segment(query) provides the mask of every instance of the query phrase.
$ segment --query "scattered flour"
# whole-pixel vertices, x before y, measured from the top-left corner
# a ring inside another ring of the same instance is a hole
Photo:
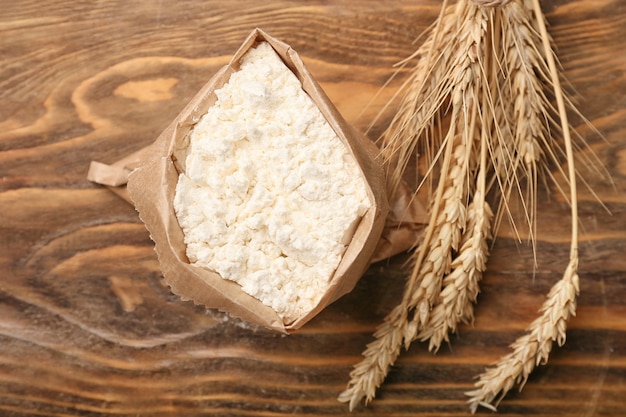
[[[179,176],[174,204],[177,217],[184,233],[189,261],[217,272],[224,278],[238,282],[244,291],[274,309],[285,322],[289,323],[309,312],[319,301],[340,261],[357,223],[371,205],[362,173],[354,160],[309,96],[304,92],[298,79],[285,65],[268,43],[262,43],[244,55],[240,68],[221,89],[216,90],[217,100],[190,133],[184,172]]]

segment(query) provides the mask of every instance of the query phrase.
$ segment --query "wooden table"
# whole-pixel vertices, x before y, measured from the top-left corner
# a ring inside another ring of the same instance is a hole
[[[283,336],[177,299],[163,285],[152,242],[133,208],[107,189],[85,180],[90,160],[110,163],[152,142],[207,79],[222,66],[256,25],[295,47],[347,120],[363,131],[394,90],[375,95],[393,71],[392,65],[415,50],[411,42],[434,20],[441,5],[439,1],[137,1],[1,0],[0,7],[0,415],[29,416],[370,415],[468,415],[463,393],[472,387],[475,376],[503,353],[534,317],[549,287],[560,277],[568,255],[569,207],[557,194],[542,193],[539,208],[538,266],[534,274],[532,250],[503,232],[494,247],[482,286],[474,326],[466,326],[435,357],[419,342],[403,353],[374,402],[350,414],[336,399],[376,325],[397,302],[404,280],[402,256],[372,267],[351,293],[332,305],[295,335]],[[549,365],[538,368],[521,393],[512,392],[499,407],[500,415],[583,416],[626,415],[626,198],[626,5],[622,0],[576,1],[543,1],[566,76],[576,91],[579,108],[607,138],[604,142],[578,119],[575,124],[613,176],[615,187],[591,176],[588,181],[610,211],[610,216],[584,188],[581,193],[581,291],[577,316],[571,322],[566,346],[553,351]],[[374,138],[389,119],[382,119],[369,133]]]

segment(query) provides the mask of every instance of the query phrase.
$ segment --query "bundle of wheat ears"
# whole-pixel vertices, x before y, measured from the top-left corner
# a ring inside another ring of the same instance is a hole
[[[473,307],[489,253],[489,243],[503,218],[512,220],[510,199],[517,196],[522,203],[529,237],[535,239],[536,186],[546,179],[567,185],[560,187],[571,206],[571,251],[563,276],[551,289],[537,317],[511,346],[512,351],[479,376],[475,390],[468,392],[470,411],[475,412],[480,405],[493,410],[507,392],[518,384],[521,388],[535,367],[546,362],[554,342],[565,343],[567,320],[575,314],[577,296],[579,292],[578,261],[578,228],[575,151],[586,144],[580,137],[572,139],[566,111],[574,107],[562,88],[559,72],[539,0],[459,0],[453,5],[443,1],[442,11],[423,44],[403,64],[418,60],[402,87],[399,108],[381,140],[382,152],[395,175],[390,179],[392,191],[398,186],[407,166],[419,154],[426,166],[422,184],[429,190],[430,218],[425,231],[412,256],[412,270],[406,284],[401,302],[387,315],[363,353],[364,359],[354,367],[348,387],[339,395],[339,401],[348,403],[351,410],[363,400],[370,402],[403,348],[407,348],[414,340],[429,341],[429,350],[437,351],[459,324],[473,321]]]

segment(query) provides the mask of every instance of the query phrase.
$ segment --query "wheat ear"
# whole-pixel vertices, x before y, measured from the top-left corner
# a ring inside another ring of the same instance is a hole
[[[477,98],[481,76],[480,64],[483,36],[486,28],[487,16],[480,8],[467,1],[463,1],[457,4],[459,18],[463,20],[457,38],[458,45],[453,73],[449,75],[453,81],[453,88],[450,94],[452,111],[448,133],[444,142],[445,147],[439,182],[431,209],[431,217],[422,242],[417,251],[416,260],[414,264],[405,295],[409,308],[417,310],[409,334],[405,336],[405,343],[410,343],[416,336],[418,329],[428,321],[428,315],[439,293],[443,276],[449,272],[452,252],[459,248],[462,231],[466,224],[465,214],[470,177],[470,165],[476,162],[469,160],[479,117]]]
[[[576,305],[576,300],[579,290],[579,278],[576,272],[577,266],[575,262],[570,262],[562,278],[554,285],[541,309],[541,315],[533,321],[526,333],[515,341],[511,346],[513,351],[499,360],[494,367],[482,374],[476,385],[478,389],[467,393],[471,398],[468,403],[473,414],[480,405],[495,411],[495,407],[508,391],[518,384],[522,387],[535,367],[547,362],[554,340],[560,346],[565,343],[567,322],[571,316],[575,315]]]
[[[351,410],[364,398],[366,403],[373,399],[377,387],[381,384],[400,352],[403,343],[407,348],[416,337],[421,327],[428,321],[429,313],[441,290],[442,277],[450,271],[451,253],[459,248],[462,230],[466,223],[465,212],[469,178],[469,165],[468,157],[472,144],[472,135],[476,130],[477,117],[476,82],[480,75],[478,60],[480,56],[481,43],[486,25],[486,16],[480,8],[465,0],[457,3],[454,11],[457,36],[446,36],[445,40],[451,43],[440,45],[452,54],[450,59],[458,70],[446,75],[447,81],[443,84],[451,87],[445,94],[451,98],[452,113],[451,124],[442,142],[441,175],[431,208],[431,216],[422,241],[417,251],[411,275],[406,285],[402,301],[385,319],[374,335],[376,340],[369,344],[363,353],[364,359],[354,367],[348,387],[337,398],[342,402],[348,402]],[[433,114],[420,115],[430,119],[418,121],[412,126],[430,126],[433,122]],[[399,165],[401,173],[407,161],[399,160]],[[428,84],[429,74],[420,78]],[[409,141],[415,140],[415,135],[409,135]],[[435,32],[434,38],[439,39]]]
[[[401,182],[406,168],[419,143],[423,145],[424,154],[429,164],[435,159],[434,151],[440,143],[432,129],[432,120],[437,117],[451,87],[446,70],[451,60],[451,49],[442,47],[442,42],[455,34],[458,22],[454,7],[447,7],[444,0],[434,31],[413,54],[400,63],[401,68],[415,58],[419,58],[409,77],[398,90],[403,92],[399,107],[381,139],[381,153],[385,162],[397,165],[390,175],[389,186],[391,195],[396,192]]]
[[[460,231],[465,223],[465,215],[464,196],[466,192],[467,171],[461,168],[466,166],[467,151],[460,137],[456,140],[450,139],[444,165],[452,168],[450,175],[443,175],[440,188],[442,196],[433,211],[438,214],[435,220],[428,223],[427,230],[431,228],[430,234],[435,236],[429,252],[421,263],[423,267],[420,271],[424,277],[419,283],[417,290],[412,287],[415,281],[409,281],[405,290],[403,301],[387,315],[374,334],[375,340],[368,344],[363,354],[363,360],[356,365],[350,374],[350,381],[347,388],[338,397],[339,402],[348,402],[351,411],[364,397],[366,404],[374,398],[376,390],[384,380],[389,370],[399,355],[403,344],[407,347],[414,340],[420,325],[428,321],[428,311],[438,295],[441,285],[441,278],[450,268],[450,259],[452,250],[458,248],[461,236]],[[409,319],[409,312],[417,307],[413,319]],[[443,193],[444,189],[449,192]]]
[[[530,241],[534,242],[536,234],[536,203],[535,199],[538,179],[538,170],[542,168],[544,152],[551,153],[547,126],[550,116],[551,106],[543,91],[545,85],[541,82],[544,77],[543,59],[539,49],[541,45],[537,34],[530,24],[531,18],[526,8],[517,2],[513,2],[500,9],[502,15],[502,27],[500,31],[503,38],[503,60],[508,76],[508,87],[512,90],[509,96],[514,98],[510,104],[511,108],[513,136],[513,144],[515,152],[512,171],[517,172],[521,171],[527,179],[527,191],[521,201],[525,203],[526,219],[529,227]]]
[[[476,300],[479,290],[478,284],[486,268],[486,264],[489,253],[487,242],[491,237],[491,222],[493,214],[489,205],[486,200],[487,182],[487,156],[490,146],[485,127],[492,121],[487,121],[483,115],[481,134],[478,142],[479,148],[479,165],[474,196],[467,210],[467,223],[463,234],[461,247],[451,263],[451,272],[443,278],[443,288],[439,295],[439,301],[431,312],[428,324],[424,327],[417,337],[423,341],[429,340],[429,350],[437,352],[444,340],[449,342],[449,334],[456,332],[457,327],[460,322],[470,322],[473,318],[473,304]],[[486,96],[481,98],[486,102]]]
[[[532,5],[538,29],[541,36],[543,50],[553,87],[563,135],[568,166],[568,182],[570,189],[570,205],[572,218],[570,256],[569,262],[561,279],[554,285],[541,309],[541,315],[530,326],[526,334],[517,339],[512,345],[513,352],[505,356],[492,368],[483,373],[476,384],[478,389],[466,393],[471,397],[469,401],[471,411],[475,412],[480,405],[494,410],[500,399],[516,384],[523,385],[534,368],[547,361],[554,341],[561,345],[565,342],[567,323],[570,317],[575,315],[577,298],[579,291],[579,278],[577,273],[578,261],[578,218],[576,176],[573,148],[566,108],[564,93],[560,85],[559,73],[554,57],[539,0],[533,0]]]
[[[349,404],[349,410],[352,411],[364,398],[367,405],[374,397],[377,389],[383,382],[390,368],[395,362],[401,350],[404,331],[407,321],[407,309],[400,303],[385,318],[384,322],[379,326],[374,334],[375,340],[367,345],[363,353],[363,360],[354,366],[350,374],[350,381],[347,388],[338,396],[338,401]]]
[[[489,254],[487,242],[490,237],[490,220],[492,216],[491,210],[483,196],[477,193],[468,209],[468,230],[459,253],[451,263],[452,271],[443,280],[444,288],[439,295],[440,301],[431,312],[429,322],[417,336],[421,341],[429,340],[429,350],[437,351],[444,340],[449,342],[449,334],[456,332],[457,327],[460,322],[471,322],[473,317],[473,303],[475,302],[479,291],[478,284],[486,267],[486,262]]]

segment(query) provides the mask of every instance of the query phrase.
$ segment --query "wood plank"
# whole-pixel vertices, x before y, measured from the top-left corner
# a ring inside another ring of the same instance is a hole
[[[536,270],[532,250],[504,226],[495,245],[482,286],[474,326],[466,326],[435,356],[418,342],[403,354],[373,403],[352,413],[335,400],[376,325],[397,302],[404,282],[403,255],[371,267],[352,293],[337,301],[297,333],[286,337],[180,300],[159,282],[161,275],[151,240],[132,207],[106,189],[86,181],[87,166],[93,158],[108,164],[152,142],[210,76],[229,59],[246,35],[257,25],[294,47],[349,122],[364,131],[398,86],[404,74],[381,92],[396,63],[414,51],[413,41],[437,17],[440,1],[199,1],[121,2],[0,0],[0,327],[0,414],[15,416],[164,416],[237,415],[241,416],[316,415],[460,416],[469,414],[463,393],[471,388],[476,374],[508,350],[507,346],[531,322],[549,287],[560,277],[568,255],[568,207],[556,190],[541,193]],[[581,189],[581,291],[578,314],[572,321],[566,346],[553,351],[549,365],[538,368],[521,393],[512,392],[499,407],[499,415],[588,416],[626,414],[626,280],[626,202],[623,192],[626,182],[626,8],[621,0],[542,1],[565,73],[581,112],[606,136],[604,141],[577,117],[574,123],[611,174],[615,186],[584,171],[585,178],[612,214],[607,214],[589,190]],[[387,112],[368,133],[373,139],[383,130],[391,115]]]

